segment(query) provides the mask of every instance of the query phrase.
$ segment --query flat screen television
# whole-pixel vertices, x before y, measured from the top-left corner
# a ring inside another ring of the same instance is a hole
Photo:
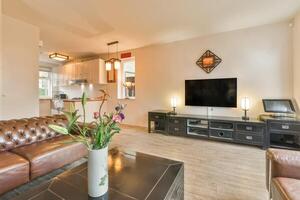
[[[237,107],[237,78],[227,78],[223,79],[212,79],[190,80],[185,80],[185,105],[190,106],[196,106],[219,107]]]

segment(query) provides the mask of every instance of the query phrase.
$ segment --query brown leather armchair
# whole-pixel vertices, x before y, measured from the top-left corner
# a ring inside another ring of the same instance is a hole
[[[268,190],[270,195],[270,199],[275,200],[300,200],[300,151],[296,151],[277,149],[268,149],[266,155],[266,161],[267,161],[266,165],[267,167],[266,172],[266,176],[267,180],[266,181]]]

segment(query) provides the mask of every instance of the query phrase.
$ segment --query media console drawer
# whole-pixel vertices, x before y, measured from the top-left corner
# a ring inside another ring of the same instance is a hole
[[[247,133],[241,133],[237,132],[236,134],[236,138],[234,138],[240,142],[248,144],[256,144],[260,145],[263,144],[263,137],[264,136],[255,134]]]
[[[186,128],[181,126],[169,126],[169,134],[171,135],[184,136],[186,132]]]
[[[150,113],[149,116],[150,120],[165,120],[166,118],[166,114],[156,113]]]
[[[275,122],[271,122],[269,125],[269,126],[271,130],[280,131],[292,131],[299,132],[300,130],[300,124],[290,123],[283,123]]]
[[[234,124],[233,122],[229,122],[215,121],[211,121],[210,124],[210,128],[213,129],[217,129],[230,130],[234,130]]]
[[[264,126],[260,125],[253,124],[243,123],[237,123],[236,126],[236,130],[238,131],[249,132],[253,133],[262,134],[264,131]]]
[[[233,138],[234,131],[233,133],[233,131],[221,130],[217,130],[211,129],[210,132],[210,137],[215,138],[226,139],[230,139],[232,140]]]
[[[186,120],[182,118],[180,118],[170,117],[169,120],[169,124],[173,125],[177,125],[184,126],[186,125]]]

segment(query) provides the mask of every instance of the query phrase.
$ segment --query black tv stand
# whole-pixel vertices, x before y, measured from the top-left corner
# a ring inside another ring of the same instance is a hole
[[[149,132],[155,132],[170,135],[185,137],[216,140],[242,144],[245,144],[259,146],[265,149],[269,147],[300,150],[300,118],[275,118],[271,116],[262,115],[259,120],[251,119],[246,121],[241,118],[225,117],[214,116],[192,115],[181,114],[173,115],[168,115],[169,111],[163,110],[156,110],[148,113],[148,124]]]
[[[254,145],[259,147],[266,148],[268,143],[266,134],[267,128],[266,123],[262,121],[258,120],[252,119],[246,121],[241,118],[225,117],[208,116],[196,115],[188,115],[184,114],[170,115],[168,113],[169,111],[160,110],[156,110],[148,113],[148,122],[149,132],[155,132],[164,134],[177,136],[194,138],[215,140],[235,143],[242,144]]]

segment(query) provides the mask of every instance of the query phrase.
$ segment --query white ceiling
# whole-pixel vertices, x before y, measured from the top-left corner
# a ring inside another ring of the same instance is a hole
[[[2,8],[4,14],[13,17],[40,27],[41,31],[41,38],[43,45],[42,52],[62,52],[72,56],[84,56],[102,53],[107,51],[106,43],[116,40],[120,40],[119,49],[124,50],[155,44],[177,41],[205,35],[277,22],[287,20],[291,20],[300,8],[300,0],[2,0]]]

